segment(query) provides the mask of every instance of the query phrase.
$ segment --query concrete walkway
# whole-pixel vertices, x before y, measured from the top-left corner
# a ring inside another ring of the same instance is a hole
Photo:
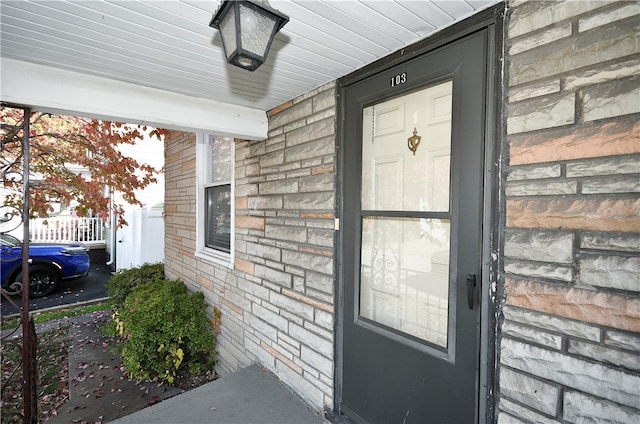
[[[119,424],[156,423],[184,424],[191,423],[217,423],[240,424],[262,423],[267,424],[319,424],[328,422],[320,415],[310,410],[306,404],[270,373],[258,365],[253,365],[199,387],[110,422]]]
[[[160,387],[152,383],[141,383],[124,379],[119,360],[109,348],[107,338],[101,334],[99,327],[107,320],[106,311],[37,325],[35,331],[39,334],[53,328],[69,327],[72,343],[69,360],[70,384],[69,401],[58,408],[58,415],[50,417],[47,424],[88,423],[104,422],[117,423],[151,423],[194,424],[198,423],[251,424],[255,423],[272,424],[317,424],[328,423],[320,413],[311,410],[308,405],[272,374],[258,365],[253,365],[191,390],[184,392],[176,388]],[[11,330],[2,331],[2,337],[11,334]],[[18,330],[11,337],[20,337],[22,331]],[[105,282],[111,272],[105,272]],[[60,308],[56,306],[47,310]]]
[[[247,424],[258,423],[271,424],[317,424],[325,422],[323,417],[311,411],[305,403],[268,371],[257,365],[248,367],[188,391],[183,391],[178,388],[146,382],[137,382],[123,377],[123,369],[120,365],[120,359],[108,346],[109,340],[99,331],[107,318],[107,313],[101,312],[75,318],[69,332],[74,345],[70,351],[69,363],[70,377],[70,400],[60,411],[59,415],[49,420],[53,424],[85,422],[148,423],[169,423],[173,424],[204,423]]]
[[[328,424],[327,420],[318,412],[311,410],[307,404],[271,373],[259,365],[252,365],[188,391],[155,383],[139,382],[126,379],[119,358],[109,347],[110,339],[101,333],[100,328],[107,321],[108,312],[101,311],[82,316],[36,325],[36,332],[40,334],[51,329],[68,327],[71,341],[69,356],[69,400],[58,408],[58,414],[49,418],[46,424],[103,423],[160,423],[183,424],[209,423],[214,424]],[[22,333],[18,331],[10,337],[19,337]],[[4,336],[11,332],[7,330],[2,332]]]

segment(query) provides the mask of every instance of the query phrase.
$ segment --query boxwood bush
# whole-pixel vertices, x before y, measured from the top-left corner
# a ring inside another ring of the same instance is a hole
[[[114,309],[112,316],[116,333],[122,338],[121,357],[123,364],[131,378],[150,380],[163,380],[173,384],[178,379],[187,379],[193,376],[199,376],[212,369],[215,363],[215,341],[206,312],[206,304],[202,292],[188,294],[184,283],[179,280],[170,280],[162,278],[143,283],[133,288],[120,307]]]
[[[147,264],[147,263],[139,267],[121,271],[111,276],[106,285],[107,294],[110,298],[111,306],[114,311],[120,309],[124,303],[126,298],[134,288],[146,282],[158,280],[164,278],[164,263]]]

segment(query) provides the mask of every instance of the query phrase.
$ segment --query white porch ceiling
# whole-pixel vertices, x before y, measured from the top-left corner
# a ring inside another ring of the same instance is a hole
[[[216,0],[128,0],[124,1],[68,0],[0,0],[0,59],[11,59],[108,79],[232,105],[266,111],[314,88],[334,80],[496,3],[495,0],[271,0],[269,5],[290,16],[290,21],[276,37],[266,63],[253,73],[229,65],[225,62],[219,33],[207,25],[222,1]]]

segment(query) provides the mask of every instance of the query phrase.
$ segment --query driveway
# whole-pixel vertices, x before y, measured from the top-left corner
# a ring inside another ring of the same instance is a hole
[[[109,259],[108,253],[103,249],[92,249],[89,253],[91,262],[90,271],[88,276],[72,280],[62,280],[55,292],[46,297],[35,299],[30,299],[29,306],[29,311],[34,311],[59,306],[94,300],[106,297],[106,290],[105,286],[111,275],[112,269],[106,264]],[[0,307],[2,317],[20,313],[18,308],[17,310],[7,299],[2,296]],[[14,296],[10,299],[20,308],[22,300],[20,296]]]

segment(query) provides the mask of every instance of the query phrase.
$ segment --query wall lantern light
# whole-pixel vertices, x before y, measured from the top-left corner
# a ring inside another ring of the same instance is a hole
[[[227,62],[234,65],[253,72],[265,61],[275,34],[289,21],[289,17],[270,7],[267,1],[225,0],[213,17],[209,26],[219,30],[221,35]]]

